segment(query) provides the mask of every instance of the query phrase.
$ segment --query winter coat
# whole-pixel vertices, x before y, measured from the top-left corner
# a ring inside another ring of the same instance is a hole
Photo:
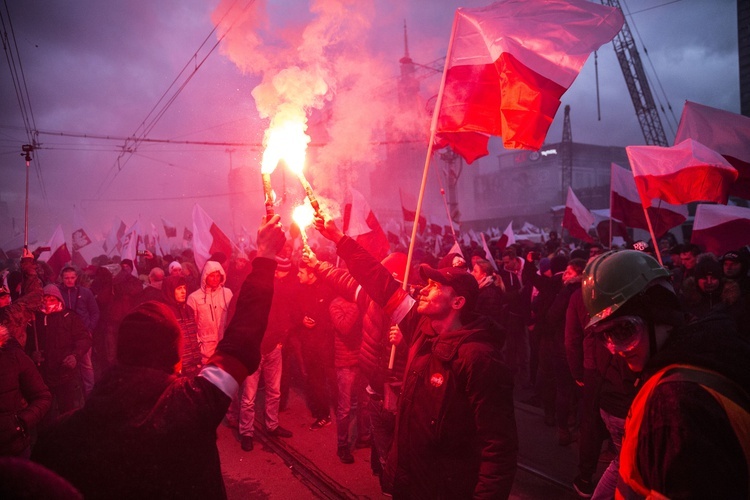
[[[99,321],[100,315],[99,307],[93,293],[89,288],[83,287],[77,285],[70,288],[62,284],[58,285],[66,308],[70,309],[77,313],[81,318],[85,326],[91,332],[93,333]]]
[[[25,354],[15,338],[9,338],[0,348],[0,456],[18,455],[30,446],[30,431],[35,428],[50,408],[52,397],[33,361]]]
[[[748,457],[743,451],[743,445],[729,421],[725,407],[716,396],[694,381],[671,381],[658,384],[645,403],[645,415],[636,433],[626,433],[623,450],[627,439],[637,440],[637,468],[646,486],[670,498],[750,498]],[[732,382],[724,382],[723,393],[745,394],[731,399],[745,407],[744,426],[750,424],[748,397],[750,390],[750,343],[738,336],[731,320],[725,314],[712,314],[694,323],[673,331],[666,343],[655,355],[646,367],[642,382],[646,382],[652,374],[670,365],[679,364],[708,369],[724,376]]]
[[[218,343],[223,337],[227,325],[229,305],[233,296],[232,291],[225,287],[226,275],[220,263],[213,261],[206,261],[201,278],[201,288],[188,295],[187,304],[194,310],[198,333],[198,340],[200,344],[204,363],[212,356]],[[219,270],[222,278],[218,287],[214,290],[208,290],[206,283],[207,275]]]
[[[29,330],[26,352],[31,356],[34,351],[41,351],[43,359],[39,368],[45,382],[51,388],[56,387],[70,380],[80,376],[78,366],[71,368],[63,366],[63,360],[70,355],[74,355],[78,364],[92,345],[92,338],[80,317],[68,308],[61,311],[45,314],[41,312],[37,312],[33,323]]]
[[[257,258],[253,263],[253,270],[243,285],[235,318],[231,322],[212,362],[197,377],[177,377],[160,370],[136,366],[114,365],[96,384],[84,408],[67,415],[40,436],[30,458],[66,478],[88,499],[136,498],[219,499],[226,497],[216,440],[216,431],[232,400],[227,394],[236,391],[241,380],[257,369],[260,359],[260,346],[273,296],[273,272],[276,260]]]
[[[187,304],[187,302],[178,303],[175,297],[175,289],[182,285],[187,286],[185,278],[181,276],[167,276],[163,282],[162,293],[162,301],[167,304],[175,315],[180,326],[183,341],[182,345],[181,362],[181,374],[185,376],[193,376],[197,374],[202,364],[200,348],[197,335],[197,326],[195,322],[195,313]]]
[[[509,496],[515,473],[518,442],[514,412],[512,375],[503,362],[495,323],[483,316],[478,316],[459,330],[436,335],[428,318],[417,313],[414,304],[386,269],[351,238],[345,237],[337,244],[337,252],[346,262],[353,277],[362,284],[372,298],[388,311],[403,318],[398,324],[409,346],[408,360],[399,403],[394,447],[388,459],[388,468],[395,468],[393,487],[394,498],[505,498]],[[404,306],[411,307],[408,312],[402,311]]]
[[[625,418],[629,407],[637,391],[633,384],[638,376],[630,370],[622,356],[613,356],[602,341],[585,328],[591,318],[583,302],[582,290],[578,288],[571,295],[566,314],[565,331],[565,348],[569,368],[574,379],[581,382],[585,381],[584,372],[588,372],[593,375],[588,382],[597,384],[596,392],[600,407],[609,413],[620,418]]]
[[[15,338],[23,348],[26,344],[26,328],[28,324],[34,317],[34,312],[40,309],[42,302],[43,295],[42,288],[42,283],[37,273],[37,266],[32,258],[21,258],[21,265],[23,278],[21,295],[10,304],[10,305],[0,308],[0,323],[8,329],[11,337]]]
[[[323,262],[315,271],[316,275],[330,285],[340,295],[347,300],[356,301],[362,316],[362,341],[360,345],[358,364],[361,372],[367,380],[371,390],[379,396],[383,398],[385,382],[392,378],[401,379],[403,375],[406,361],[407,348],[404,342],[397,347],[393,370],[388,369],[392,344],[389,340],[390,318],[383,310],[362,288],[348,271]]]
[[[334,348],[334,366],[337,368],[349,368],[357,366],[362,336],[361,320],[359,311],[357,305],[353,302],[348,301],[337,295],[330,303],[329,309],[333,325],[335,329]]]

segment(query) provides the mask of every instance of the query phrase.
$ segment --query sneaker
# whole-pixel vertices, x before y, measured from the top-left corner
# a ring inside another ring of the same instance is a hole
[[[580,497],[585,498],[591,498],[593,494],[595,487],[594,483],[590,480],[585,480],[581,475],[577,475],[573,482],[573,486],[576,492]]]
[[[273,437],[290,438],[294,435],[293,434],[292,432],[278,425],[275,429],[268,431],[268,435]]]
[[[328,416],[323,418],[318,419],[310,425],[309,429],[312,430],[317,430],[327,426],[331,424],[331,418],[332,417]]]
[[[242,450],[247,452],[252,451],[254,447],[253,442],[253,437],[251,436],[241,436],[241,442],[240,440]]]
[[[354,463],[354,458],[349,449],[347,445],[343,447],[339,447],[337,454],[341,462],[345,464],[350,464]]]

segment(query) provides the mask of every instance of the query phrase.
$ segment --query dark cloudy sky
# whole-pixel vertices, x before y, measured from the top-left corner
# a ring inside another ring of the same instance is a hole
[[[408,25],[410,56],[425,64],[445,55],[455,8],[486,5],[489,1],[407,0],[283,0],[223,2],[252,13],[250,21],[236,24],[229,33],[245,49],[244,59],[232,58],[227,44],[215,49],[217,38],[211,18],[220,2],[201,0],[124,0],[117,2],[94,0],[28,0],[7,2],[2,8],[3,30],[14,38],[23,72],[40,149],[35,152],[31,172],[30,226],[39,241],[46,241],[58,222],[69,233],[73,224],[73,207],[79,208],[93,232],[104,232],[115,215],[130,225],[139,215],[145,223],[167,218],[180,226],[189,225],[191,209],[197,201],[219,222],[230,225],[227,194],[239,188],[226,180],[230,168],[257,168],[261,151],[233,143],[260,143],[267,122],[261,119],[251,92],[267,71],[277,71],[307,56],[298,50],[310,28],[323,15],[333,16],[314,36],[328,37],[336,56],[329,65],[338,77],[327,98],[333,113],[312,120],[367,157],[351,159],[356,151],[329,148],[330,163],[351,161],[365,163],[383,153],[358,144],[355,137],[376,140],[379,116],[366,95],[399,75],[398,59],[403,55],[403,21]],[[685,99],[739,113],[736,0],[621,0],[659,103],[673,108],[662,119],[671,142]],[[601,48],[598,59],[601,118],[598,122],[593,56],[562,101],[571,105],[572,138],[577,142],[622,146],[645,143],[611,45]],[[11,218],[23,225],[25,167],[20,148],[29,141],[8,66],[4,60],[0,76],[0,201],[7,205],[0,230],[0,247],[9,237]],[[561,140],[562,105],[548,136],[548,143]],[[440,79],[433,77],[422,81],[425,98],[434,94]],[[124,138],[143,135],[173,142],[135,144]],[[262,196],[254,191],[246,196],[257,198],[260,211]],[[216,145],[182,144],[178,142],[220,143]],[[257,226],[253,213],[246,227]],[[335,6],[348,8],[343,15]]]

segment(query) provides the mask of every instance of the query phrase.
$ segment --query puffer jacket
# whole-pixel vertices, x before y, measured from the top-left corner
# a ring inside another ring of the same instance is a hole
[[[14,338],[8,338],[0,348],[0,456],[18,455],[30,445],[30,433],[50,409],[52,396],[41,375],[32,361]]]
[[[340,295],[345,299],[356,302],[362,315],[362,341],[360,346],[358,363],[361,373],[365,376],[372,391],[382,397],[384,393],[384,383],[393,377],[400,381],[403,375],[406,362],[407,348],[403,343],[397,347],[393,370],[389,370],[388,366],[390,358],[391,346],[389,339],[390,318],[384,311],[360,286],[347,270],[335,267],[328,263],[322,262],[315,271],[316,275],[327,283]]]

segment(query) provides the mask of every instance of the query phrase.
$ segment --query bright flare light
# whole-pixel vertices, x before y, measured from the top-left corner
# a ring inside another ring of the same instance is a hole
[[[266,148],[263,154],[261,165],[261,172],[270,174],[274,171],[279,161],[283,160],[295,174],[300,175],[304,165],[306,154],[307,145],[310,141],[310,137],[305,133],[306,125],[303,121],[289,120],[271,126],[265,133],[265,140]]]
[[[310,204],[308,199],[304,204],[298,206],[293,210],[292,218],[299,228],[302,238],[303,244],[307,247],[307,236],[305,230],[309,225],[311,225],[314,219],[315,212],[312,206]]]

